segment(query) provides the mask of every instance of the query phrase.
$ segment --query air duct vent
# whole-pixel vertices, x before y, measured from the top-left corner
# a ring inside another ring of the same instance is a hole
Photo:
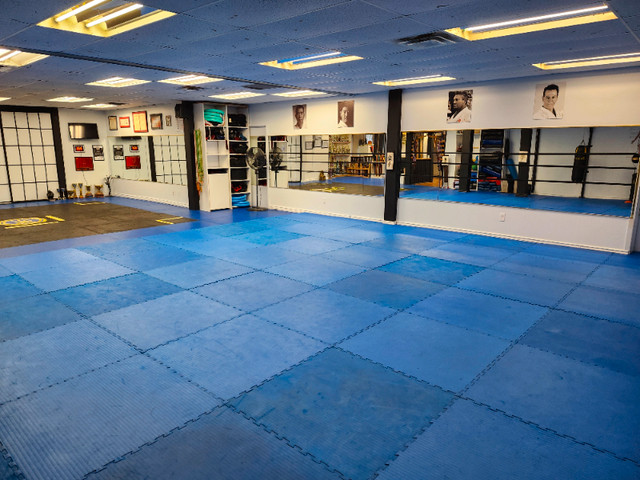
[[[279,88],[281,88],[274,85],[265,84],[257,83],[253,83],[249,84],[243,85],[243,89],[244,88],[252,90],[266,90]]]
[[[403,45],[412,46],[418,46],[423,47],[436,46],[450,44],[460,42],[460,38],[443,31],[438,31],[420,35],[398,39],[396,42]]]

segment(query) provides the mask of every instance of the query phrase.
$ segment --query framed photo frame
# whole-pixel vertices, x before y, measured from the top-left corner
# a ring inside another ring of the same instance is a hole
[[[93,145],[92,147],[93,151],[93,155],[94,161],[103,161],[105,160],[104,153],[104,149],[102,145]]]
[[[122,128],[129,128],[130,126],[130,117],[126,116],[127,117],[119,117],[119,127]]]
[[[73,147],[74,153],[81,153],[85,151],[84,145],[76,144],[74,144]]]
[[[150,114],[150,125],[151,129],[163,129],[163,120],[161,112],[156,114]]]
[[[137,133],[144,133],[148,132],[147,115],[147,111],[132,112],[133,127],[133,131]]]
[[[124,160],[124,149],[123,145],[114,145],[113,148],[114,160]]]
[[[323,141],[322,139],[322,148],[329,148],[329,141],[328,139],[324,139]]]
[[[314,146],[314,142],[312,141],[305,141],[305,150],[312,150]]]
[[[109,130],[112,131],[118,130],[118,118],[115,116],[109,116],[108,118],[109,126]]]
[[[172,117],[170,115],[166,115],[165,118],[165,124],[167,127],[171,127],[172,125]]]
[[[318,135],[314,135],[313,140],[313,147],[316,148],[320,148],[322,145],[322,137]]]

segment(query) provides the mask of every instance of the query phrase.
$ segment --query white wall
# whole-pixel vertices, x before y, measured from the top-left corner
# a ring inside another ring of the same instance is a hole
[[[85,185],[104,185],[104,179],[109,173],[109,156],[107,150],[107,144],[108,126],[106,112],[75,109],[59,109],[59,118],[61,133],[62,150],[65,170],[67,188],[71,188],[72,183],[81,183]],[[91,140],[71,140],[69,136],[68,123],[94,123],[98,125],[99,139]],[[100,145],[104,148],[105,161],[94,161],[94,171],[76,171],[75,162],[75,156],[84,156],[93,157],[93,145]],[[74,145],[84,145],[84,153],[74,153]],[[102,192],[107,192],[105,187]]]
[[[460,85],[425,89],[407,89],[403,91],[402,131],[436,130],[514,128],[640,125],[640,118],[636,106],[640,104],[640,74],[638,68],[621,73],[613,74],[605,72],[586,75],[582,74],[551,75],[483,84]],[[564,115],[562,119],[548,120],[532,120],[536,84],[565,83],[564,92],[560,92],[564,102]],[[448,91],[473,89],[472,119],[470,123],[452,125],[446,123]]]
[[[317,99],[294,99],[290,101],[250,105],[250,120],[252,126],[267,126],[268,136],[279,135],[332,134],[381,133],[386,132],[387,126],[388,96],[387,92],[354,97],[336,97]],[[354,100],[354,128],[337,128],[338,102],[343,100]],[[294,130],[293,105],[306,104],[306,129]]]

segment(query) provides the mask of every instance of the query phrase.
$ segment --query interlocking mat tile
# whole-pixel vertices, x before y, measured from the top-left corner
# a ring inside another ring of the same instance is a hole
[[[10,454],[29,480],[64,480],[80,478],[114,459],[127,453],[215,407],[218,403],[213,397],[145,356],[138,355],[0,406],[0,438]]]
[[[633,293],[629,293],[605,289],[585,286],[580,286],[567,297],[564,301],[559,304],[557,308],[587,315],[620,322],[639,327],[640,325],[640,317],[637,312],[640,312],[640,292]]]
[[[386,271],[424,280],[449,285],[453,285],[467,277],[475,274],[483,269],[479,267],[456,262],[416,255],[382,266],[380,270]]]
[[[352,479],[367,479],[399,450],[442,412],[452,398],[451,394],[339,350],[329,349],[233,401],[235,407],[312,455]]]
[[[202,329],[222,322],[241,314],[239,310],[190,292],[181,292],[102,314],[93,317],[94,320],[116,334],[143,350],[149,349],[195,332]]]
[[[464,400],[458,400],[447,411],[377,477],[381,480],[412,479],[437,480],[448,479],[501,480],[524,479],[549,480],[567,479],[598,480],[608,479],[629,480],[640,478],[640,467],[628,461],[624,461],[568,439]]]
[[[269,323],[252,316],[246,315],[160,347],[149,352],[151,356],[174,368],[186,377],[202,386],[222,398],[230,398],[293,365],[324,348],[322,343],[281,327]]]
[[[477,401],[566,435],[637,462],[640,460],[640,404],[637,400],[640,396],[640,384],[637,378],[596,366],[592,366],[525,346],[516,345],[468,390],[468,396]]]
[[[177,286],[188,289],[251,272],[253,270],[246,267],[212,257],[203,257],[199,259],[159,268],[146,271],[146,274]]]
[[[312,291],[254,312],[257,316],[292,329],[296,330],[329,343],[334,343],[394,313],[393,309],[345,295],[322,289]]]
[[[502,352],[509,345],[507,341],[484,334],[430,320],[406,313],[401,313],[387,319],[381,323],[343,342],[340,347],[348,350],[392,368],[452,391],[459,391],[466,385]]]
[[[340,476],[326,467],[262,429],[239,414],[221,407],[150,445],[92,475],[88,475],[87,480],[141,479],[168,480],[184,479],[195,480],[250,480],[254,479],[301,480],[341,480]]]

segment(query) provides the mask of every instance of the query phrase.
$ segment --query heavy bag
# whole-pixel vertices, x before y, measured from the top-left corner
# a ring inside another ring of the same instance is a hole
[[[588,162],[589,152],[588,146],[584,145],[580,145],[575,149],[574,161],[571,178],[571,181],[575,183],[582,183],[586,178]]]

